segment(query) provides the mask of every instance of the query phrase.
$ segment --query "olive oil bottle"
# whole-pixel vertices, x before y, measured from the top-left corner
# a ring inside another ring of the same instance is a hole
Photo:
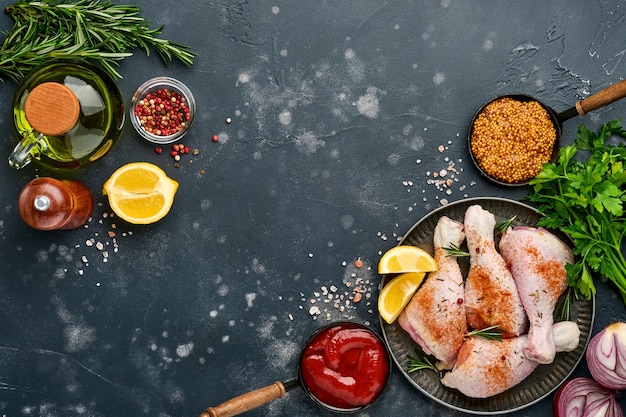
[[[40,165],[55,170],[74,170],[85,166],[104,156],[120,138],[125,118],[124,103],[118,87],[108,74],[98,67],[84,62],[63,61],[49,64],[36,69],[20,82],[13,97],[13,110],[14,132],[19,141],[9,158],[9,165],[18,170],[34,160]]]

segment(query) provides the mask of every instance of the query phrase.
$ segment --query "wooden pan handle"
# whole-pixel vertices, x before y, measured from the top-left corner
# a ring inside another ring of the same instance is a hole
[[[282,398],[286,392],[284,385],[277,381],[270,385],[241,395],[225,402],[215,407],[208,407],[205,412],[200,415],[200,417],[232,417],[253,409],[269,402],[275,399]]]
[[[626,80],[622,80],[580,101],[576,102],[576,108],[579,115],[583,116],[589,112],[598,109],[625,97],[626,97]]]

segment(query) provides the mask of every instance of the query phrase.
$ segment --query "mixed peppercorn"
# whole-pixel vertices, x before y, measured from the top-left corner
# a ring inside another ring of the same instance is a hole
[[[185,97],[176,91],[171,90],[167,88],[163,88],[147,94],[144,98],[139,101],[134,110],[134,114],[139,120],[141,127],[148,133],[159,136],[169,136],[183,130],[191,118],[190,110]]]

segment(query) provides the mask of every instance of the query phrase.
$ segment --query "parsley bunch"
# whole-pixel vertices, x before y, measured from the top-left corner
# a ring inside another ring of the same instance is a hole
[[[541,172],[529,183],[534,187],[527,197],[530,202],[539,203],[538,210],[545,215],[539,222],[540,226],[562,231],[570,237],[574,244],[575,264],[567,266],[569,284],[588,299],[596,292],[592,274],[599,273],[615,284],[626,304],[626,262],[622,249],[622,243],[626,230],[626,220],[624,213],[626,170],[624,165],[626,161],[626,148],[621,138],[618,144],[606,143],[611,137],[626,137],[626,132],[622,126],[619,118],[601,126],[596,134],[581,123],[578,128],[578,135],[573,145],[562,147],[555,163],[545,164]]]

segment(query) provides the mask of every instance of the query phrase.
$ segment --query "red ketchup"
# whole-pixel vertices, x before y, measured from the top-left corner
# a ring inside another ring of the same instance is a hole
[[[359,325],[351,323],[340,323],[324,329],[315,335],[305,348],[301,357],[300,370],[303,383],[313,397],[328,407],[343,410],[350,410],[364,407],[372,403],[382,392],[388,379],[390,365],[387,352],[383,344],[375,334]]]

